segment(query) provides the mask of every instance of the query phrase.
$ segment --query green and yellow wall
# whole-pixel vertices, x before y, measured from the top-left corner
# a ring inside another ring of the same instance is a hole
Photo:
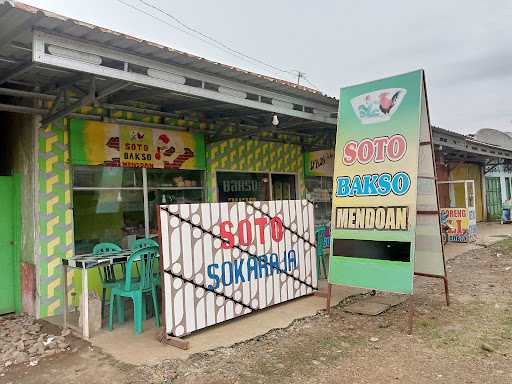
[[[37,300],[36,316],[47,317],[62,313],[64,300],[63,293],[63,278],[60,257],[71,257],[74,253],[72,195],[72,174],[70,164],[68,123],[66,119],[62,119],[46,127],[39,129],[37,163],[39,191],[37,196],[36,213],[39,237],[36,241],[36,260]],[[206,179],[208,201],[217,201],[216,170],[222,170],[285,173],[297,174],[300,195],[304,197],[304,161],[301,146],[291,144],[242,139],[232,139],[227,141],[207,145],[206,154],[207,168]],[[68,278],[69,302],[78,306],[77,295],[80,291],[80,272],[70,270]],[[186,119],[166,119],[166,124],[204,128],[208,125],[199,116],[193,115]],[[118,117],[140,121],[156,122],[160,119],[128,113],[120,113]],[[91,272],[89,281],[91,290],[99,290],[99,278],[97,272]],[[94,114],[102,111],[92,108],[85,108],[80,112]]]
[[[38,201],[38,219],[39,235],[36,270],[37,287],[39,300],[37,317],[46,317],[61,313],[63,306],[63,279],[61,263],[61,257],[71,257],[73,253],[73,214],[71,204],[71,175],[69,162],[68,131],[66,121],[63,119],[39,130],[38,147],[38,182],[39,186]],[[74,289],[70,284],[70,295]]]
[[[229,171],[256,172],[289,173],[295,173],[298,177],[298,183],[300,196],[304,196],[305,192],[304,179],[304,166],[303,153],[300,146],[292,144],[242,139],[233,139],[222,142],[216,143],[208,145],[206,153],[207,167],[207,181],[208,201],[217,202],[217,193],[216,172],[220,170]]]

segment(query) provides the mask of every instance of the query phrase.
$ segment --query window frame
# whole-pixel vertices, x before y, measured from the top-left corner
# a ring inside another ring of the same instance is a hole
[[[76,191],[109,191],[132,190],[142,191],[143,196],[144,214],[144,234],[147,239],[150,235],[149,201],[148,196],[149,191],[154,190],[163,190],[170,191],[174,190],[178,191],[187,190],[202,190],[201,196],[203,201],[205,201],[207,184],[206,183],[205,170],[182,170],[185,171],[201,172],[199,178],[201,185],[193,187],[149,187],[147,168],[127,168],[130,169],[141,169],[142,173],[142,186],[134,187],[76,187],[74,184],[75,169],[79,167],[84,167],[97,168],[95,167],[108,168],[103,165],[71,165],[72,183],[71,189],[73,194]],[[70,203],[74,204],[73,195]],[[123,167],[108,167],[111,168],[125,168]],[[73,221],[75,220],[75,216],[73,213]],[[180,172],[179,169],[174,171]],[[74,210],[74,206],[72,206],[73,212]],[[166,170],[164,167],[162,171]],[[74,241],[73,246],[75,247]]]
[[[218,179],[218,173],[239,173],[246,174],[250,173],[257,174],[263,174],[268,176],[269,182],[268,181],[269,192],[268,190],[269,201],[274,201],[273,196],[273,184],[272,175],[289,175],[294,176],[295,190],[295,200],[300,198],[299,179],[299,173],[295,172],[278,172],[260,171],[244,170],[222,169],[216,169],[214,175],[215,173],[216,188],[217,202],[221,202],[219,199],[220,193]]]

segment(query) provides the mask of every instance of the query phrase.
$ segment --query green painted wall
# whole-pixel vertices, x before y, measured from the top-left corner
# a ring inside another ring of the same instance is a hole
[[[298,177],[299,194],[303,197],[305,195],[304,178],[304,163],[302,150],[300,146],[291,144],[242,139],[232,139],[227,141],[215,143],[207,145],[206,155],[207,159],[207,181],[208,201],[213,202],[217,202],[217,194],[216,171],[221,170],[257,172],[292,173],[296,173]]]

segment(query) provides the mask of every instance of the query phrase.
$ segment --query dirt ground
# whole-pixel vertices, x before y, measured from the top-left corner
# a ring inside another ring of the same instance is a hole
[[[100,351],[91,349],[87,343],[78,342],[78,352],[57,355],[40,361],[37,367],[18,366],[9,369],[0,379],[0,383],[79,383],[124,383],[128,384],[151,383],[199,384],[204,383],[383,383],[512,383],[512,240],[506,240],[491,247],[467,252],[448,262],[451,299],[450,308],[445,305],[442,281],[435,279],[417,278],[415,284],[415,328],[412,336],[407,335],[407,304],[402,304],[377,317],[355,315],[344,312],[343,307],[350,302],[362,298],[356,297],[338,305],[328,317],[323,313],[296,322],[286,329],[276,330],[258,338],[226,348],[195,355],[185,361],[165,361],[156,366],[133,367],[114,360]]]

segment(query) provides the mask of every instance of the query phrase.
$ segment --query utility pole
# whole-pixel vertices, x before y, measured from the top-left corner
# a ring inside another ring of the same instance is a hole
[[[306,73],[300,72],[302,71],[297,71],[297,85],[300,85],[300,81],[302,77],[303,78],[305,74]]]

